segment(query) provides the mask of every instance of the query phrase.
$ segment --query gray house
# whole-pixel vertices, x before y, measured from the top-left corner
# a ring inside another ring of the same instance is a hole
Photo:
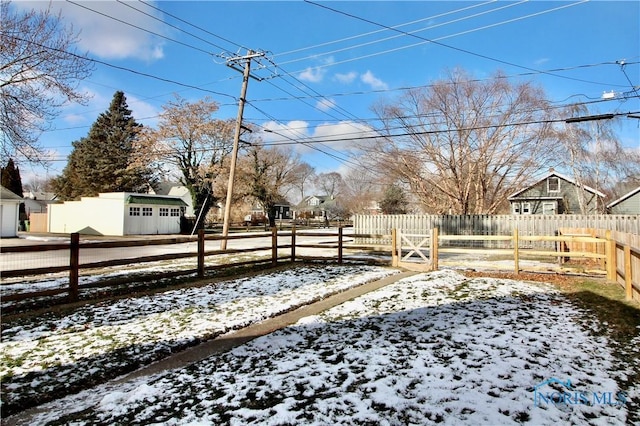
[[[636,214],[640,214],[640,186],[616,200],[612,202],[607,205],[607,211],[611,214],[628,214],[632,215]]]
[[[320,195],[312,195],[304,198],[296,207],[295,214],[295,218],[315,219],[318,218],[323,219],[328,216],[327,214],[327,210],[332,208],[336,204],[335,197],[326,195],[318,196]]]
[[[552,170],[546,176],[532,185],[508,197],[512,214],[563,214],[600,213],[604,205],[603,199],[605,195],[601,192],[587,186],[579,184],[572,179]]]

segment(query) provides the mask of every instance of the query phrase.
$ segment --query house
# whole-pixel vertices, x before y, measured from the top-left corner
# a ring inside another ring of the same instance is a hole
[[[0,238],[11,237],[17,237],[18,233],[19,214],[20,205],[24,199],[1,185],[0,188]]]
[[[611,214],[630,214],[628,215],[640,214],[640,186],[607,205],[607,211]]]
[[[318,218],[318,219],[327,217],[328,210],[335,206],[335,197],[326,195],[320,196],[318,195],[306,196],[296,207],[295,212],[295,218],[313,219]]]
[[[570,178],[552,170],[545,177],[524,189],[508,197],[512,214],[564,214],[599,213],[604,205],[603,199],[605,195],[601,192],[587,186],[579,184]],[[584,210],[580,207],[584,205]]]
[[[251,207],[250,214],[245,216],[243,222],[246,224],[250,224],[254,225],[259,224],[268,223],[268,218],[265,213],[263,206],[256,204]],[[291,207],[289,202],[283,198],[279,198],[274,204],[274,216],[275,220],[284,220],[291,219]]]
[[[130,235],[173,234],[181,233],[181,220],[186,208],[186,204],[180,197],[136,193],[118,192],[116,193],[101,193],[96,197],[83,197],[78,201],[67,201],[63,203],[49,205],[48,219],[49,223],[49,232],[58,233],[74,233],[117,236]]]

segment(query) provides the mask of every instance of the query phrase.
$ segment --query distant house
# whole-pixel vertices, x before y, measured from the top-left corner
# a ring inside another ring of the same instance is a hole
[[[585,206],[584,213],[599,213],[599,207],[604,205],[603,200],[605,195],[601,192],[587,186],[580,185],[573,180],[557,172],[551,170],[544,178],[516,193],[508,198],[512,214],[579,214],[583,213],[581,204]]]
[[[1,185],[0,187],[0,237],[17,237],[18,233],[19,214],[20,205],[24,199]]]
[[[246,224],[259,224],[268,223],[268,218],[265,213],[264,209],[260,204],[256,204],[251,207],[250,214],[245,216],[243,222]],[[276,220],[287,219],[291,219],[291,207],[289,202],[285,198],[280,198],[274,205],[274,217]]]
[[[315,219],[313,218],[323,218],[327,217],[327,213],[335,204],[335,197],[326,195],[320,196],[318,195],[306,196],[296,207],[295,212],[295,218]]]
[[[54,193],[45,192],[37,191],[29,191],[24,193],[25,214],[29,217],[33,213],[46,213],[48,209],[48,205],[53,203],[57,203],[56,196]]]
[[[74,233],[117,236],[130,235],[173,234],[181,233],[181,219],[185,212],[186,204],[180,197],[135,193],[119,192],[117,193],[101,193],[96,197],[82,197],[80,201],[67,201],[63,203],[49,205],[49,232],[58,233]]]
[[[640,214],[640,186],[616,200],[612,202],[607,205],[607,211],[611,214],[622,214],[635,215]]]

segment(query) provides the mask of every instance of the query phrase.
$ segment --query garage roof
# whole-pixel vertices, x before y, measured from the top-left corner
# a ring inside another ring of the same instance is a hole
[[[162,205],[179,206],[184,207],[188,205],[181,199],[173,197],[151,196],[141,195],[129,195],[124,203],[129,204],[135,204],[158,205]]]

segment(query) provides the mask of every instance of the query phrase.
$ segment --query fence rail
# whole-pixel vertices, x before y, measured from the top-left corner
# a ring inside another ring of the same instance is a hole
[[[550,235],[522,235],[518,228],[513,228],[510,233],[499,235],[454,235],[443,233],[437,228],[433,228],[427,233],[418,233],[392,228],[388,234],[384,233],[369,234],[360,232],[351,233],[345,236],[341,227],[335,232],[291,231],[278,231],[274,228],[271,232],[258,233],[249,235],[235,234],[227,236],[227,240],[242,240],[268,237],[267,242],[247,248],[230,248],[226,250],[206,250],[205,241],[218,241],[226,238],[218,235],[205,235],[203,231],[193,237],[185,237],[85,243],[80,241],[78,234],[72,234],[68,243],[44,244],[12,247],[0,246],[0,254],[35,253],[64,250],[69,253],[66,265],[7,269],[4,260],[0,272],[2,277],[1,286],[5,285],[6,278],[65,272],[69,272],[69,288],[48,289],[26,293],[3,295],[3,301],[20,300],[43,296],[67,293],[70,301],[78,300],[81,289],[133,282],[133,278],[113,279],[100,283],[79,284],[80,271],[91,269],[196,257],[196,268],[161,273],[166,277],[193,274],[203,278],[206,270],[217,270],[225,267],[270,264],[274,266],[281,262],[293,262],[297,260],[330,259],[342,263],[346,249],[362,249],[380,251],[391,255],[391,263],[396,266],[409,266],[406,262],[413,254],[422,257],[424,269],[437,269],[439,264],[439,253],[486,253],[506,255],[513,258],[515,274],[520,272],[520,259],[533,256],[545,256],[563,261],[569,258],[586,258],[598,260],[602,268],[606,270],[608,279],[624,286],[627,299],[640,300],[640,236],[622,232],[582,229],[563,229],[561,233],[555,231]],[[125,248],[130,250],[135,247],[192,244],[180,252],[148,256],[138,256],[99,261],[81,261],[81,254],[97,249]],[[212,256],[258,252],[268,252],[257,259],[241,261],[237,260],[230,264],[216,265],[206,261]],[[320,248],[335,252],[327,256],[300,255],[300,250],[309,248]],[[309,242],[299,241],[299,237],[319,237],[317,241]],[[536,241],[551,245],[553,249],[541,250]],[[500,248],[488,250],[484,247],[488,244],[500,243]]]

